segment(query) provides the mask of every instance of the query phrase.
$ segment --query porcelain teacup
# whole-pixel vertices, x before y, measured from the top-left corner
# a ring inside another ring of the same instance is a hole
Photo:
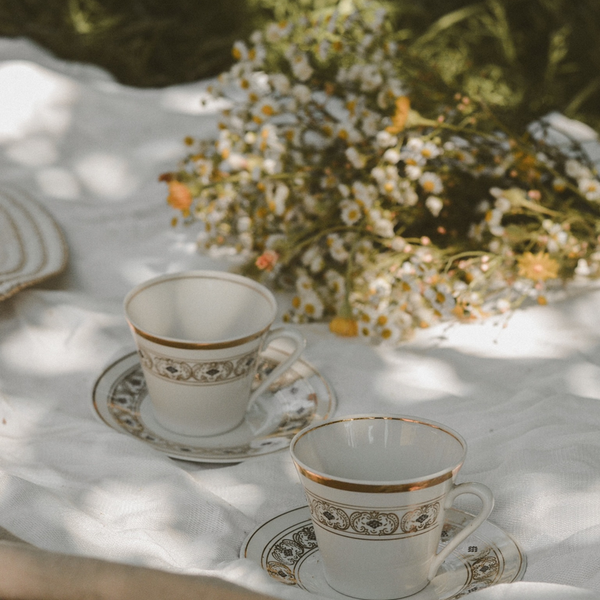
[[[305,346],[305,340],[298,330],[289,327],[271,328],[277,314],[277,305],[273,294],[264,286],[246,277],[221,271],[199,270],[166,274],[141,283],[128,293],[124,301],[125,314],[137,347],[153,413],[158,423],[170,431],[181,435],[208,436],[224,433],[241,424],[249,408],[263,392],[299,358]],[[279,337],[293,341],[294,351],[261,381],[259,386],[253,389],[260,351]]]
[[[474,483],[455,484],[455,478],[466,456],[466,442],[458,433],[438,423],[414,417],[390,415],[353,415],[314,424],[297,433],[290,445],[291,455],[307,498],[326,579],[332,588],[348,596],[368,600],[390,600],[413,595],[426,587],[450,553],[468,536],[488,518],[494,503],[491,491],[484,484]],[[455,498],[462,494],[475,494],[482,502],[480,513],[437,553],[443,530],[445,510],[451,507]]]

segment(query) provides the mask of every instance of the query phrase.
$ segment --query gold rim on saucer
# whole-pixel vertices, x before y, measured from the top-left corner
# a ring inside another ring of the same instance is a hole
[[[240,556],[256,562],[273,579],[284,584],[298,587],[309,592],[338,600],[349,598],[333,589],[326,582],[308,506],[304,506],[281,514],[261,525],[250,534],[241,547]],[[453,551],[429,586],[424,591],[411,596],[409,600],[454,600],[476,591],[502,583],[509,583],[521,580],[525,574],[527,563],[525,554],[511,536],[489,521],[485,522]],[[440,548],[471,522],[474,516],[466,512],[451,508],[446,511]]]

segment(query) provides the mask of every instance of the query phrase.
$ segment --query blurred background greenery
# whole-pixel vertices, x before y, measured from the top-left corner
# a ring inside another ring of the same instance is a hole
[[[403,48],[439,74],[448,87],[483,99],[515,124],[522,125],[552,110],[583,121],[600,131],[600,0],[381,0],[391,11],[390,21]],[[316,14],[339,3],[350,5],[351,0],[160,0],[0,0],[0,36],[23,36],[33,40],[60,58],[96,64],[108,70],[119,82],[138,87],[159,87],[192,81],[215,75],[231,66],[231,45],[238,39],[244,39],[269,21],[287,19],[299,13]]]

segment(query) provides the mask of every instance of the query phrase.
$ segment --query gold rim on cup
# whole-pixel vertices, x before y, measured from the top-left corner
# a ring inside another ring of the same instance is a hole
[[[163,282],[179,279],[195,279],[202,278],[232,281],[249,288],[260,294],[265,298],[275,307],[276,303],[274,296],[267,288],[244,277],[225,272],[215,271],[187,271],[185,272],[162,275],[139,284],[126,295],[124,302],[126,313],[128,304],[132,301],[135,296],[152,286]],[[272,326],[274,318],[262,329],[250,335],[240,338],[215,342],[190,342],[175,338],[154,335],[137,326],[127,315],[126,319],[131,329],[139,336],[149,341],[163,346],[188,350],[201,349],[220,349],[229,348],[241,345],[262,337]]]
[[[308,479],[324,486],[345,491],[368,493],[394,493],[415,491],[435,486],[455,476],[461,468],[465,458],[467,446],[463,437],[453,430],[444,425],[431,421],[419,419],[412,417],[396,415],[352,415],[331,420],[307,427],[296,434],[290,445],[290,451],[294,462],[299,472]],[[461,460],[453,467],[432,475],[424,479],[393,482],[371,482],[367,483],[359,481],[327,475],[309,467],[299,460],[294,451],[296,444],[305,435],[317,429],[339,423],[360,420],[392,420],[415,423],[438,429],[455,438],[461,445],[463,449]]]

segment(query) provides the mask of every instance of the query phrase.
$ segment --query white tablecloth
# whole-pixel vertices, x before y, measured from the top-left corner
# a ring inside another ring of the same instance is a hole
[[[133,285],[156,274],[190,268],[225,268],[224,262],[197,253],[192,229],[170,228],[171,210],[165,203],[166,185],[157,181],[159,173],[172,169],[183,153],[183,136],[214,132],[215,112],[197,102],[206,82],[157,90],[124,88],[99,69],[60,62],[28,41],[0,39],[0,185],[19,184],[41,201],[63,229],[70,251],[69,265],[62,275],[21,291],[0,304],[0,526],[39,548],[186,573],[210,573],[280,598],[311,598],[311,594],[273,582],[255,563],[237,557],[243,540],[258,524],[306,502],[287,451],[228,465],[204,465],[175,461],[136,440],[110,429],[92,415],[91,390],[104,367],[134,348],[122,311],[122,298]],[[497,500],[490,520],[516,538],[529,558],[525,580],[570,585],[600,592],[600,291],[571,293],[553,305],[523,309],[504,326],[496,322],[432,328],[397,350],[373,347],[360,340],[333,337],[324,324],[300,326],[308,341],[305,357],[333,385],[339,400],[337,414],[388,412],[416,415],[445,423],[464,435],[470,450],[458,480],[480,480],[491,488]]]

